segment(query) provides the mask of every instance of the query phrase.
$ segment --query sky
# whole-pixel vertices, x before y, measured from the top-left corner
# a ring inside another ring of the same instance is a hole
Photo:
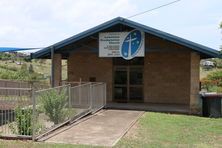
[[[33,1],[27,0],[0,0],[0,47],[21,47],[27,48],[44,47],[49,46],[92,27],[96,26],[102,23],[119,16],[123,17],[127,17],[170,2],[174,0],[37,0]],[[131,18],[129,19],[143,24],[169,33],[218,50],[221,44],[222,46],[222,32],[219,28],[219,25],[222,20],[222,0],[182,0],[178,2],[166,7]]]

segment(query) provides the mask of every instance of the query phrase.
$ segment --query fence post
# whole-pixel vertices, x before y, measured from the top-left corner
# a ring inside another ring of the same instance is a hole
[[[106,107],[107,100],[106,96],[107,98],[106,90],[107,92],[106,87],[106,83],[104,83],[104,106]]]
[[[70,112],[71,108],[71,84],[69,84],[68,87],[68,100],[69,98],[68,102],[69,100],[69,104],[68,107]],[[71,118],[70,115],[71,116],[69,112],[69,118],[70,120]]]
[[[80,80],[79,91],[79,102],[81,102],[82,97],[82,93],[81,95],[82,91],[81,89],[82,87],[81,82]]]
[[[31,94],[32,92],[32,100],[33,106],[33,110],[32,117],[33,115],[32,120],[32,140],[35,141],[35,134],[36,128],[35,130],[36,126],[35,128],[36,124],[36,101],[35,92],[33,88],[32,88],[31,92],[32,90]]]
[[[90,101],[90,109],[92,112],[93,100],[93,89],[92,91],[93,87],[92,89],[92,83],[90,83],[90,99],[89,97]]]

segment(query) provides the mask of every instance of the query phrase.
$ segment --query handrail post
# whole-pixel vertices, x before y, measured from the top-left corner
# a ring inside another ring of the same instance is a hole
[[[33,106],[32,121],[32,140],[35,141],[35,134],[36,128],[35,130],[36,126],[35,128],[36,122],[36,101],[35,92],[33,88],[32,89],[31,91],[32,95],[32,102]]]
[[[71,108],[71,84],[69,84],[68,87],[68,100],[69,98],[68,102],[69,100],[69,104],[68,107],[70,112]],[[70,115],[71,116],[69,112],[69,117],[71,120],[71,118]]]
[[[107,93],[106,83],[104,83],[104,102],[105,100],[104,105],[106,108],[107,98],[106,99],[107,95],[106,93]]]
[[[90,110],[92,110],[93,100],[93,89],[92,91],[93,87],[92,89],[92,83],[90,83]]]

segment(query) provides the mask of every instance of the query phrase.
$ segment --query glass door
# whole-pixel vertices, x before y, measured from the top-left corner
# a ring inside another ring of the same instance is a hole
[[[137,66],[127,65],[125,66],[115,66],[114,69],[114,88],[113,92],[114,100],[117,102],[143,102],[143,67],[141,66]]]
[[[129,69],[129,101],[132,102],[142,102],[143,100],[143,67],[139,66],[130,66]]]
[[[125,67],[115,67],[114,72],[114,100],[118,102],[127,102],[128,100],[128,90],[127,92],[128,86],[128,68],[124,66]]]
[[[114,101],[119,102],[143,102],[143,92],[144,94],[143,87],[143,74],[144,62],[144,58],[140,57],[138,57],[131,60],[125,60],[122,58],[113,58],[113,68],[114,66],[113,73],[114,76],[113,81],[113,97]]]

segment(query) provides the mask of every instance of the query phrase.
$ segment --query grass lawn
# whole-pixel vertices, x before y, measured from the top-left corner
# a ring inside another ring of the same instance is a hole
[[[147,147],[202,147],[222,147],[222,119],[214,119],[198,117],[194,116],[178,115],[159,113],[146,112],[139,120],[137,124],[119,141],[115,147]],[[17,147],[31,148],[29,147],[40,148],[57,148],[86,147],[91,147],[89,146],[58,144],[34,143],[30,142],[10,141],[0,140],[0,147],[8,147],[12,148]]]
[[[222,119],[215,119],[192,116],[177,115],[158,113],[151,113],[147,112],[149,113],[145,113],[138,123],[136,129],[132,129],[134,132],[130,133],[121,140],[116,147],[175,147],[222,147]]]
[[[90,148],[90,146],[79,145],[63,144],[52,144],[44,143],[40,143],[34,142],[36,143],[30,142],[14,141],[9,140],[11,141],[0,140],[0,148]]]

